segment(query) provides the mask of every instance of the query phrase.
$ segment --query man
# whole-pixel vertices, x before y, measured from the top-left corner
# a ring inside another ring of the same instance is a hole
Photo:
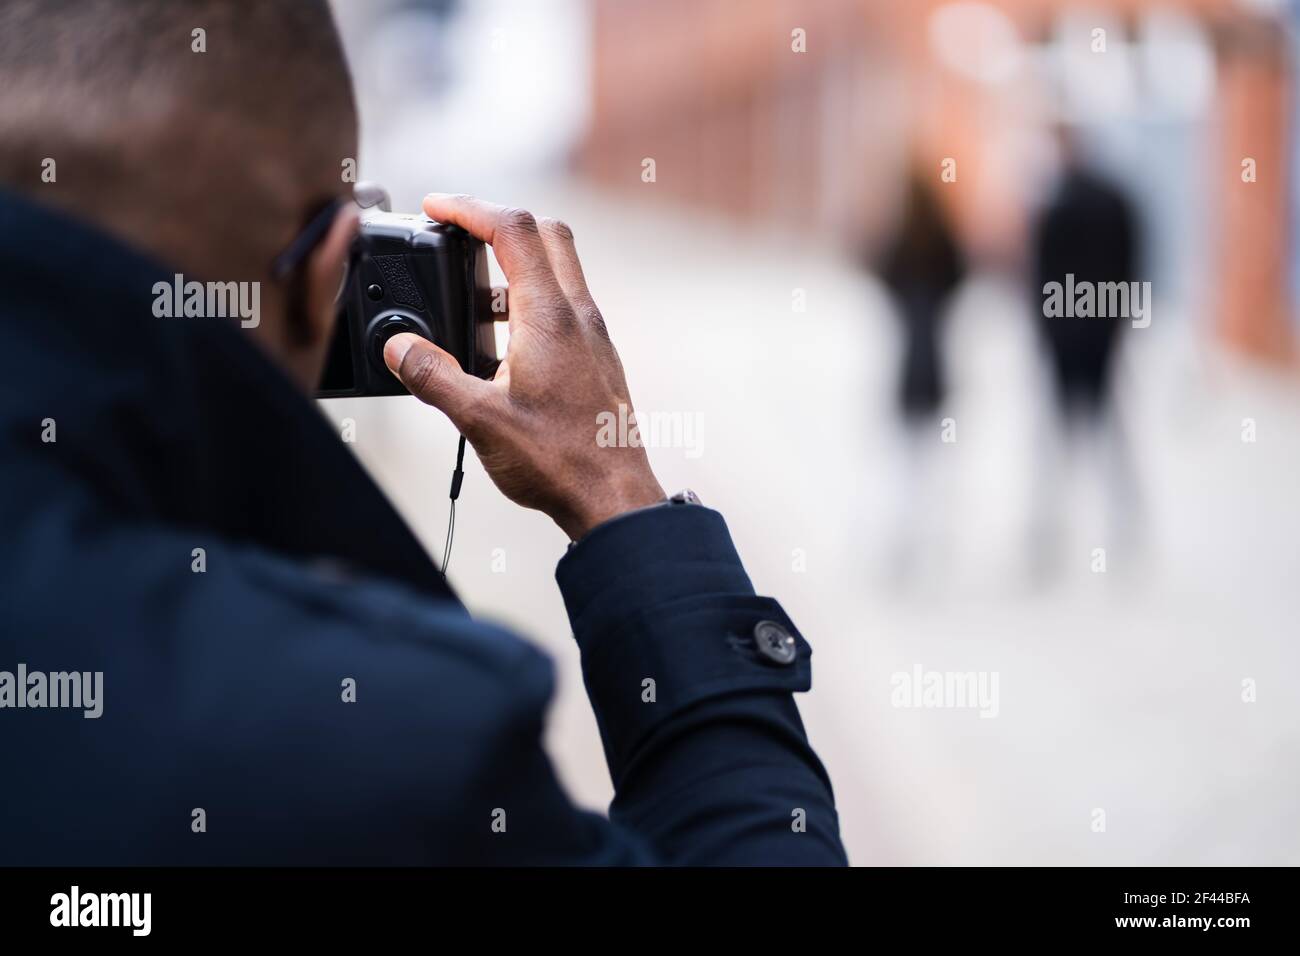
[[[1053,314],[1043,307],[1045,291],[1052,282],[1061,287],[1133,282],[1138,274],[1138,228],[1133,204],[1123,190],[1085,162],[1074,130],[1062,124],[1054,130],[1061,161],[1060,176],[1034,222],[1032,232],[1032,294],[1036,319],[1047,354],[1059,410],[1064,419],[1093,422],[1107,415],[1113,369],[1123,328],[1130,316],[1082,316]]]
[[[564,224],[463,197],[430,195],[423,210],[490,242],[511,286],[509,355],[491,383],[464,375],[446,353],[412,335],[392,338],[384,359],[415,395],[449,415],[507,497],[550,515],[575,543],[557,567],[617,794],[607,818],[575,808],[560,787],[539,741],[552,685],[551,663],[521,638],[471,619],[395,513],[308,401],[323,364],[340,272],[357,220],[344,210],[292,279],[277,283],[269,266],[320,206],[349,192],[338,171],[357,145],[350,83],[327,6],[318,0],[234,4],[221,0],[6,0],[0,17],[0,377],[3,454],[0,669],[14,677],[0,688],[0,757],[13,772],[0,807],[0,864],[844,863],[829,780],[808,743],[791,695],[810,686],[809,648],[776,601],[755,595],[718,512],[666,499],[642,449],[597,446],[597,413],[630,402],[622,370]],[[231,318],[156,318],[153,288],[174,277],[258,284],[257,322]],[[59,701],[48,690],[64,674]]]
[[[1061,170],[1034,222],[1031,237],[1033,311],[1050,372],[1056,409],[1051,419],[1059,439],[1040,442],[1044,450],[1031,504],[1032,552],[1035,556],[1035,576],[1045,580],[1057,571],[1061,558],[1060,540],[1069,510],[1060,499],[1069,472],[1076,471],[1076,462],[1088,469],[1104,494],[1107,512],[1105,533],[1114,554],[1135,555],[1140,546],[1142,514],[1139,477],[1123,427],[1122,408],[1118,406],[1113,380],[1124,328],[1132,323],[1132,314],[1079,314],[1048,307],[1049,289],[1104,288],[1135,283],[1140,272],[1141,229],[1135,205],[1124,190],[1087,161],[1076,129],[1061,123],[1053,129]],[[1098,297],[1098,310],[1110,307]],[[1136,306],[1124,295],[1127,310]]]

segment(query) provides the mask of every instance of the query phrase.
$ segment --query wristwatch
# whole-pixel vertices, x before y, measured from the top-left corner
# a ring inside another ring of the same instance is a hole
[[[674,505],[702,505],[702,501],[699,497],[693,490],[687,488],[679,491],[667,499],[668,503]]]
[[[687,488],[679,491],[660,502],[630,511],[617,517],[621,517],[641,511],[662,507],[683,506],[695,505],[702,506],[702,501],[693,490]],[[571,540],[567,546],[570,551],[580,542]]]

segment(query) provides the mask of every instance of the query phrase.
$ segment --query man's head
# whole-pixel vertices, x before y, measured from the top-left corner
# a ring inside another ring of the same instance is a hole
[[[326,0],[5,0],[0,5],[0,184],[84,217],[201,281],[261,282],[260,340],[303,385],[310,387],[323,359],[339,272],[355,220],[346,210],[294,277],[274,281],[269,264],[323,205],[351,191],[342,173],[356,155],[357,121],[349,73]]]

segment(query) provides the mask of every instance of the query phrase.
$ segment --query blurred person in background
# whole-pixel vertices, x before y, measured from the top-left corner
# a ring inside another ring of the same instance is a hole
[[[905,445],[900,486],[903,502],[897,513],[895,573],[905,578],[915,564],[918,539],[924,536],[923,526],[928,512],[928,489],[933,485],[933,455],[939,439],[938,416],[947,392],[943,347],[943,323],[954,293],[968,272],[963,252],[931,186],[915,166],[909,180],[902,216],[876,262],[881,278],[891,295],[902,333],[896,403],[902,421]]]
[[[1064,291],[1137,281],[1139,274],[1139,238],[1136,207],[1122,188],[1089,163],[1083,155],[1077,129],[1062,123],[1054,129],[1060,171],[1033,223],[1031,237],[1031,306],[1049,373],[1059,442],[1049,442],[1041,457],[1044,469],[1037,484],[1033,532],[1037,575],[1050,575],[1059,556],[1059,526],[1064,517],[1057,464],[1082,464],[1103,490],[1111,539],[1133,538],[1137,496],[1134,471],[1114,396],[1114,375],[1123,329],[1131,323],[1129,315],[1063,314],[1048,307],[1048,290],[1058,283]]]
[[[909,178],[905,208],[898,227],[887,244],[879,264],[880,276],[892,294],[902,326],[903,340],[898,388],[898,409],[909,427],[928,427],[942,404],[946,393],[941,326],[952,294],[966,274],[966,264],[956,238],[934,194],[918,173]]]

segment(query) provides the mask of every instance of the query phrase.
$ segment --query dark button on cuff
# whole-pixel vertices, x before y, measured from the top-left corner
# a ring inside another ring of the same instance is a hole
[[[797,649],[794,637],[780,624],[770,620],[763,620],[754,627],[754,640],[759,653],[768,660],[781,665],[791,665],[797,657]]]

